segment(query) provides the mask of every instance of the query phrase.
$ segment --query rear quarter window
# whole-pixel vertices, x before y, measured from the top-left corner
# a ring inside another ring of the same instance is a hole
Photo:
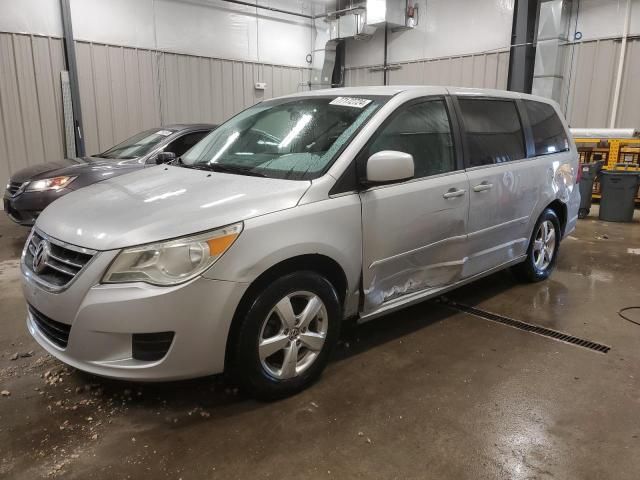
[[[469,167],[501,163],[526,158],[523,132],[516,104],[513,100],[459,98],[460,109],[462,116],[468,149],[467,156],[467,162]]]
[[[535,156],[551,154],[569,150],[569,142],[563,125],[555,110],[551,105],[537,101],[525,100],[524,104],[531,128],[535,149]]]

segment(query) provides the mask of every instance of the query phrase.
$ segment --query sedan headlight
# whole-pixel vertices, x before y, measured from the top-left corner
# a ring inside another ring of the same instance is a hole
[[[163,286],[175,285],[189,280],[202,273],[227,251],[241,233],[243,226],[242,222],[235,224],[201,234],[162,242],[124,249],[117,256],[103,278],[103,283],[143,282]]]
[[[67,186],[74,180],[78,177],[75,176],[59,176],[50,178],[33,181],[28,184],[25,191],[34,191],[57,190],[63,188]]]

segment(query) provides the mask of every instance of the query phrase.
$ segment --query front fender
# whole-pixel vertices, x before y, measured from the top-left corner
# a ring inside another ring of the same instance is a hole
[[[361,212],[359,195],[353,194],[329,199],[304,205],[247,220],[241,235],[225,255],[204,274],[206,278],[239,282],[251,282],[268,269],[283,261],[297,256],[309,254],[319,254],[329,257],[338,263],[345,273],[349,292],[357,291],[362,265],[362,249]]]

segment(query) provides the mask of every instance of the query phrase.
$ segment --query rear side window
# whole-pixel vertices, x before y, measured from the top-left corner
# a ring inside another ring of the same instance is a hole
[[[549,154],[569,150],[569,144],[564,127],[555,110],[551,105],[540,102],[525,100],[524,103],[531,127],[534,143],[536,156]]]
[[[178,157],[182,156],[182,155],[197,143],[206,135],[210,132],[208,131],[201,131],[197,132],[188,133],[179,138],[175,140],[163,150],[167,152],[172,152]]]
[[[376,139],[367,150],[367,157],[380,151],[389,150],[399,151],[410,154],[414,157],[415,173],[415,178],[419,178],[455,170],[455,161],[453,141],[448,114],[444,100],[428,100],[423,102],[402,107],[386,126],[378,133]]]
[[[468,166],[472,167],[490,164],[506,162],[525,158],[525,149],[523,131],[515,102],[508,100],[496,100],[459,98],[459,103],[466,133],[468,149]]]

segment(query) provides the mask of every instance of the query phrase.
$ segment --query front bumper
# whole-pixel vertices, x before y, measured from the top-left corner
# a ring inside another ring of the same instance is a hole
[[[54,201],[64,195],[72,191],[64,188],[59,190],[50,190],[39,192],[22,192],[15,196],[11,196],[6,190],[3,199],[3,207],[6,213],[12,221],[24,226],[33,226],[41,211]]]
[[[81,370],[105,377],[142,381],[178,380],[223,372],[227,336],[235,310],[248,285],[240,283],[212,280],[199,277],[185,284],[172,287],[159,287],[140,283],[99,285],[100,277],[116,252],[101,252],[67,289],[59,293],[49,292],[40,287],[26,268],[22,267],[23,290],[27,303],[34,309],[57,322],[71,325],[66,349],[55,344],[38,325],[32,312],[28,312],[27,325],[30,333],[45,350],[65,363]],[[132,337],[135,333],[176,332],[166,355],[158,361],[135,360],[132,355]]]

